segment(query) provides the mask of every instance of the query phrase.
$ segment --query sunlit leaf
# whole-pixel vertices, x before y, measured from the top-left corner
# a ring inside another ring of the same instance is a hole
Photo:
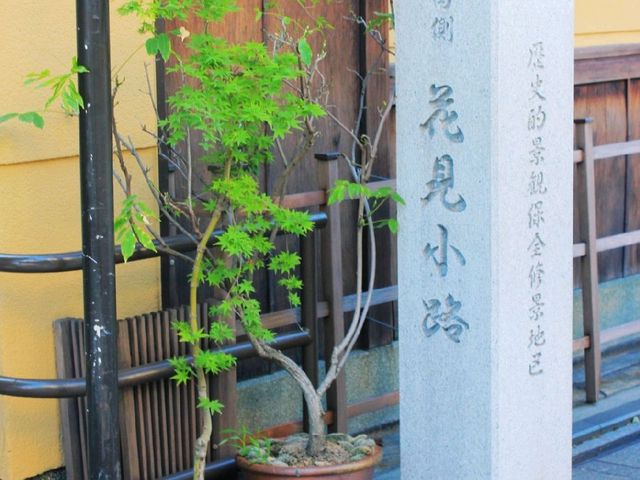
[[[310,66],[312,61],[312,57],[313,55],[311,47],[308,41],[304,37],[298,41],[298,51],[300,55],[301,60],[306,66]]]

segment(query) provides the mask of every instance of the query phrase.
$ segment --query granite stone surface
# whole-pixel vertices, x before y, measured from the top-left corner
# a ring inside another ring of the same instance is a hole
[[[569,0],[511,1],[407,0],[396,3],[397,56],[396,60],[398,188],[407,205],[399,209],[399,293],[401,469],[403,479],[560,479],[571,477],[572,202],[573,3]]]

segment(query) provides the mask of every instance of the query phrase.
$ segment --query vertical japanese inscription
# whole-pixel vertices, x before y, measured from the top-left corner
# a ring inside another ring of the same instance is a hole
[[[530,235],[527,251],[530,262],[527,277],[530,298],[528,312],[529,325],[527,339],[527,348],[529,357],[528,370],[530,376],[542,375],[544,371],[543,356],[543,347],[546,342],[544,327],[544,306],[545,253],[546,245],[544,240],[545,212],[544,198],[548,191],[546,179],[544,136],[547,117],[544,75],[545,63],[545,47],[543,42],[535,42],[529,46],[528,56],[529,84],[527,126],[530,136],[530,143],[526,165],[528,169],[526,190],[529,198],[529,204],[526,222]]]
[[[434,40],[439,41],[443,41],[451,43],[453,42],[453,26],[454,20],[449,11],[453,0],[434,0],[434,4],[436,9],[431,26],[432,35]]]
[[[437,230],[433,229],[428,232],[429,237],[422,251],[429,267],[441,279],[447,278],[453,268],[464,268],[468,262],[464,254],[455,241],[455,232],[446,224],[448,216],[462,214],[467,208],[467,201],[455,183],[455,171],[459,166],[456,160],[464,157],[460,147],[465,141],[463,129],[459,124],[459,115],[455,103],[455,90],[448,82],[434,83],[429,86],[427,117],[419,125],[424,133],[423,138],[429,143],[445,144],[439,155],[427,161],[432,162],[431,177],[427,179],[425,193],[421,199],[425,209],[429,209],[439,220],[436,225]],[[425,314],[422,320],[422,330],[429,339],[441,330],[445,337],[455,343],[460,343],[463,333],[471,328],[463,316],[463,300],[455,297],[442,283],[434,282],[435,298],[423,299]],[[445,42],[454,45],[454,19],[451,10],[453,0],[433,0],[434,7],[431,27],[433,43]]]

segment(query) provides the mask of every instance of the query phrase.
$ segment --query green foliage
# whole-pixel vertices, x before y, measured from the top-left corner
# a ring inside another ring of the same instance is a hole
[[[271,55],[263,43],[230,44],[223,39],[206,34],[192,34],[187,43],[193,54],[176,65],[173,69],[193,81],[184,84],[168,101],[173,113],[163,124],[170,134],[170,143],[175,144],[184,140],[188,129],[199,133],[201,137],[200,145],[206,154],[205,160],[209,163],[222,166],[229,159],[233,160],[234,168],[255,173],[260,165],[271,160],[274,141],[299,128],[305,117],[321,116],[324,112],[319,105],[307,102],[285,88],[287,82],[293,82],[303,74],[298,68],[297,58],[294,54],[285,52]]]
[[[203,369],[206,374],[217,374],[223,371],[228,370],[236,365],[236,358],[231,355],[218,351],[205,350],[199,353],[194,359],[194,364],[195,366]]]
[[[56,100],[61,99],[61,106],[63,111],[70,115],[75,115],[79,113],[80,108],[84,108],[84,102],[78,91],[75,81],[76,75],[89,72],[87,68],[78,64],[77,58],[73,56],[71,66],[68,72],[58,75],[54,75],[47,69],[41,71],[36,73],[30,73],[26,76],[25,85],[33,85],[36,89],[45,88],[50,89],[51,93],[45,103],[43,111],[47,111]],[[18,113],[14,112],[0,115],[0,123],[16,118],[20,121],[32,124],[37,128],[42,129],[45,123],[43,117],[40,113],[33,111]]]
[[[169,360],[174,369],[174,375],[170,378],[176,381],[178,385],[185,384],[192,378],[195,377],[195,373],[186,358],[182,357],[175,357]]]
[[[223,409],[223,404],[217,400],[204,397],[199,397],[198,402],[198,408],[205,409],[211,414],[221,414]]]
[[[367,31],[369,31],[383,27],[387,23],[391,29],[395,29],[395,20],[393,12],[374,12],[374,16],[369,21],[367,27]]]
[[[168,35],[164,33],[158,33],[160,34],[155,34],[150,38],[146,40],[145,45],[146,50],[149,55],[153,55],[160,54],[163,60],[167,61],[169,58],[171,50],[171,43],[170,39]]]
[[[203,329],[193,329],[188,322],[180,321],[176,321],[172,323],[172,326],[178,335],[178,337],[181,342],[188,343],[195,345],[199,344],[200,340],[201,340],[207,337]]]
[[[144,202],[140,201],[136,195],[130,195],[123,200],[122,208],[120,212],[114,220],[114,233],[116,242],[120,244],[123,257],[125,262],[132,256],[135,251],[137,243],[150,250],[157,251],[156,247],[151,236],[148,232],[146,226],[150,225],[152,219],[157,219],[156,215]]]
[[[222,249],[222,251],[232,256],[239,256],[247,259],[253,255],[255,247],[252,236],[237,225],[230,225],[218,239],[217,245]]]
[[[11,113],[0,116],[0,123],[2,123],[17,117],[21,121],[25,123],[30,123],[38,128],[42,129],[44,126],[44,119],[39,113],[35,112],[26,112],[21,114],[17,113]]]
[[[118,12],[123,15],[128,15],[132,14],[138,17],[141,23],[139,30],[142,33],[155,33],[155,21],[159,19],[172,20],[186,20],[190,12],[194,12],[199,17],[208,22],[220,22],[226,14],[237,10],[238,8],[235,0],[128,0],[119,7]]]
[[[338,203],[347,199],[366,199],[370,201],[371,205],[371,210],[368,215],[373,216],[376,211],[378,211],[385,202],[390,200],[401,205],[405,204],[404,199],[393,189],[389,187],[383,187],[373,190],[366,185],[342,180],[337,180],[334,186],[331,190],[327,202],[330,204]],[[386,227],[393,233],[396,234],[398,229],[398,224],[396,219],[386,219],[374,221],[375,228]]]
[[[387,227],[393,234],[397,234],[398,230],[398,223],[396,219],[391,218],[389,219],[385,219],[374,222],[375,227]]]
[[[84,103],[82,98],[78,92],[75,82],[75,75],[90,72],[87,68],[78,64],[77,57],[73,57],[71,67],[69,71],[63,74],[53,76],[49,70],[44,70],[40,72],[28,74],[25,81],[25,85],[29,85],[33,84],[37,88],[47,88],[51,89],[51,93],[45,104],[45,111],[58,99],[62,99],[62,107],[65,112],[71,115],[78,113],[79,109],[84,107]]]
[[[208,332],[201,328],[194,330],[188,322],[182,321],[173,321],[172,326],[176,332],[180,341],[186,343],[193,345],[198,345],[202,339],[209,339],[218,344],[221,344],[235,338],[235,334],[232,328],[224,322],[220,321],[214,321],[211,326]]]
[[[242,425],[239,429],[226,429],[222,431],[224,437],[220,444],[221,445],[229,444],[237,450],[251,444],[260,439],[260,436],[247,428],[246,425]]]
[[[209,338],[215,342],[221,344],[227,341],[235,340],[235,332],[227,323],[216,321],[211,325],[209,333]]]
[[[300,258],[297,253],[293,253],[286,251],[284,251],[272,257],[269,265],[269,269],[276,273],[290,273],[296,267],[300,264]]]
[[[301,280],[295,274],[295,268],[299,265],[301,260],[298,254],[286,251],[283,251],[271,258],[268,268],[273,272],[283,276],[278,281],[278,285],[286,289],[289,301],[292,307],[300,307],[301,301],[298,291],[302,289],[303,285]]]
[[[301,38],[298,43],[298,51],[300,55],[301,60],[306,66],[310,66],[313,58],[313,53],[310,45],[306,38]]]
[[[322,21],[309,28],[299,28],[301,37],[289,47],[270,51],[263,43],[249,42],[235,45],[206,32],[186,35],[183,29],[159,34],[153,30],[157,19],[184,20],[189,10],[207,23],[217,21],[235,8],[235,2],[222,0],[131,0],[121,6],[121,13],[137,15],[142,21],[140,31],[148,35],[145,45],[148,54],[175,58],[171,70],[186,81],[168,100],[171,113],[160,125],[168,133],[170,145],[175,145],[187,138],[198,138],[206,161],[215,173],[205,199],[190,198],[194,206],[213,213],[223,208],[228,222],[215,241],[221,256],[205,259],[198,280],[226,292],[226,297],[210,308],[209,313],[215,320],[208,332],[185,322],[175,322],[174,327],[181,341],[196,347],[205,339],[220,345],[234,338],[235,332],[224,320],[240,320],[246,332],[266,342],[273,340],[273,333],[262,325],[260,303],[255,298],[253,276],[257,269],[266,267],[279,276],[278,284],[285,289],[293,306],[300,305],[299,292],[303,285],[295,271],[301,260],[296,253],[276,252],[271,233],[275,228],[287,234],[304,235],[314,228],[308,214],[283,208],[261,190],[256,176],[261,166],[271,161],[276,140],[302,128],[305,121],[325,114],[322,107],[301,97],[290,86],[298,84],[315,57],[308,36],[328,25]],[[194,367],[210,374],[216,374],[234,365],[232,358],[215,351],[194,349]],[[130,199],[118,217],[119,233],[130,249],[132,231],[138,243],[143,243],[136,229],[140,221]],[[183,382],[193,377],[193,367],[176,360],[176,380]],[[206,398],[201,398],[198,405],[212,413],[220,412],[221,404]],[[171,48],[171,39],[178,35],[189,53],[183,57]],[[290,25],[291,19],[282,14],[282,25]]]
[[[226,437],[219,443],[222,445],[229,443],[237,452],[240,455],[246,458],[252,463],[267,463],[271,454],[271,440],[267,438],[263,438],[259,434],[253,433],[244,425],[239,429],[227,429],[222,432]]]
[[[259,309],[254,308],[254,303],[248,301],[255,290],[253,286],[252,277],[255,270],[265,265],[263,258],[267,257],[276,248],[267,236],[274,227],[286,233],[297,235],[304,235],[314,229],[308,213],[290,210],[279,206],[268,196],[260,192],[259,186],[254,176],[241,172],[232,178],[215,180],[212,185],[212,191],[223,197],[234,211],[242,212],[242,216],[237,216],[237,223],[231,225],[218,237],[217,246],[230,257],[236,259],[233,269],[220,260],[213,262],[205,275],[205,281],[211,286],[227,289],[231,295],[240,297],[247,300],[232,302],[224,302],[214,310],[214,314],[224,315],[237,314],[247,328],[259,338],[271,339],[272,335],[262,328],[259,319]],[[283,276],[277,283],[285,288],[292,306],[300,306],[300,297],[296,291],[302,288],[301,282],[295,276],[294,270],[301,263],[298,254],[285,251],[271,255],[267,267],[276,274]]]

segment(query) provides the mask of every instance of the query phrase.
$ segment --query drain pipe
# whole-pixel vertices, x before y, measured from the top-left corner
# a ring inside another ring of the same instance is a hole
[[[118,408],[117,335],[116,312],[113,215],[112,150],[112,118],[109,19],[109,0],[76,0],[77,26],[77,47],[79,63],[90,71],[79,75],[79,92],[85,104],[80,113],[80,159],[84,308],[86,351],[88,430],[88,461],[89,479],[116,480],[121,479]]]

